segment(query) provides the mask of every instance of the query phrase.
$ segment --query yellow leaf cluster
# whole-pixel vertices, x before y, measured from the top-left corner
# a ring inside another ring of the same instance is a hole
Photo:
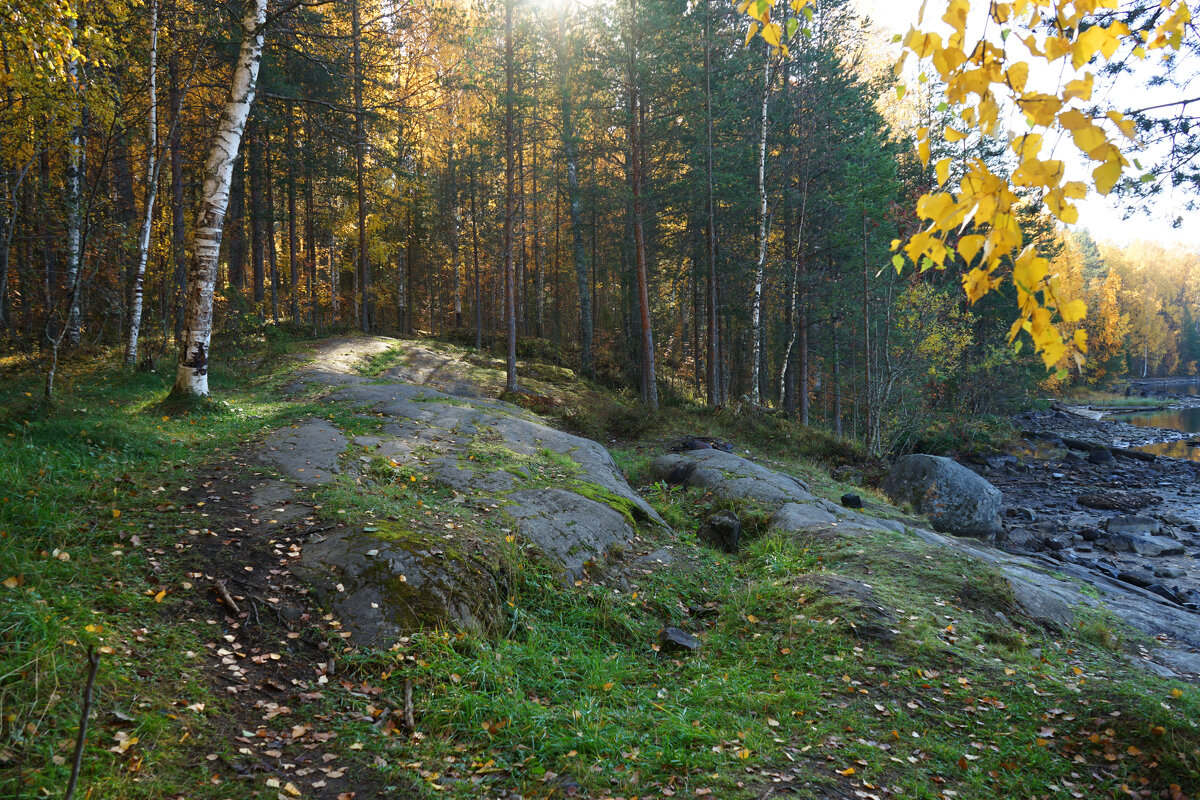
[[[1033,192],[1051,215],[1067,225],[1079,220],[1075,201],[1085,198],[1090,186],[1078,181],[1067,181],[1064,161],[1040,155],[1043,142],[1067,138],[1093,165],[1090,187],[1100,194],[1111,193],[1129,165],[1119,139],[1137,143],[1134,123],[1116,111],[1100,112],[1082,105],[1093,101],[1094,73],[1083,69],[1097,60],[1101,65],[1124,51],[1144,59],[1147,49],[1180,49],[1191,18],[1186,0],[1161,0],[1162,11],[1152,32],[1139,36],[1114,17],[1119,0],[1017,0],[987,3],[989,18],[1005,32],[1001,37],[985,28],[976,42],[968,42],[967,29],[971,0],[943,0],[941,20],[952,30],[948,37],[915,24],[902,39],[903,50],[894,72],[899,77],[908,54],[932,65],[945,88],[947,101],[957,108],[962,125],[946,126],[942,134],[947,142],[962,141],[974,130],[984,136],[998,136],[1001,107],[1019,108],[1030,128],[1009,143],[1019,162],[1009,180],[996,175],[979,159],[968,159],[958,186],[950,185],[950,159],[940,159],[933,167],[939,191],[922,195],[915,210],[925,226],[905,243],[895,243],[920,269],[945,268],[960,258],[968,270],[962,276],[963,289],[972,304],[1001,285],[1007,276],[1017,289],[1017,312],[1009,340],[1026,331],[1049,369],[1070,353],[1081,363],[1088,344],[1082,329],[1065,338],[1059,326],[1079,324],[1087,309],[1080,300],[1061,301],[1060,288],[1048,262],[1026,244],[1014,212],[1018,188]],[[1051,92],[1029,89],[1030,62],[1009,56],[1009,42],[1020,42],[1033,58],[1048,64],[1065,59],[1063,83]],[[930,129],[921,127],[916,136],[917,153],[928,168],[931,156]],[[975,227],[968,235],[961,235],[968,224]]]

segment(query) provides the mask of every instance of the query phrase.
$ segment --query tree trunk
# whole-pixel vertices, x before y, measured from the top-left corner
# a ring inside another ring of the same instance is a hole
[[[185,293],[186,253],[182,140],[182,93],[179,83],[177,56],[173,50],[168,65],[169,89],[169,99],[171,118],[170,140],[171,177],[172,243],[171,249],[174,272],[175,300],[175,340],[179,342],[183,324],[183,300]],[[244,262],[244,249],[241,256]],[[232,263],[232,247],[230,257]]]
[[[642,151],[640,136],[640,105],[639,92],[640,78],[637,61],[637,19],[636,0],[630,0],[630,34],[628,58],[628,136],[630,167],[629,172],[632,206],[632,221],[641,347],[641,401],[651,409],[658,409],[658,392],[656,383],[654,350],[649,301],[648,270],[643,222],[642,180],[643,176]]]
[[[67,213],[65,281],[68,293],[65,328],[67,345],[74,347],[79,344],[81,323],[78,285],[82,266],[82,185],[86,169],[85,128],[87,114],[84,105],[84,88],[79,76],[79,65],[77,59],[70,58],[67,65],[68,82],[74,94],[79,116],[72,128],[68,148],[66,172],[65,203]],[[68,18],[67,25],[74,40],[77,35],[77,18],[73,15]],[[54,366],[48,374],[47,397],[52,395]]]
[[[833,353],[833,384],[832,389],[834,397],[833,410],[835,435],[840,438],[843,434],[842,421],[842,409],[839,336],[838,321],[836,316],[832,323]]]
[[[711,67],[711,0],[705,0],[705,51],[704,56],[706,124],[706,203],[707,209],[706,240],[708,299],[708,324],[706,377],[708,404],[713,407],[720,406],[724,401],[721,370],[719,308],[719,283],[717,274],[713,150],[713,125]]]
[[[296,181],[295,166],[296,154],[294,128],[294,109],[290,102],[287,106],[287,138],[286,142],[287,174],[288,251],[289,265],[289,304],[291,323],[294,327],[299,322],[299,272],[298,241],[296,221]]]
[[[505,0],[505,63],[506,83],[504,129],[505,147],[505,212],[503,238],[505,264],[504,269],[504,299],[507,334],[506,387],[509,392],[518,392],[516,368],[516,311],[515,307],[513,219],[515,211],[514,192],[515,171],[514,134],[514,68],[513,13],[514,0]]]
[[[761,122],[758,173],[759,219],[759,248],[755,271],[751,315],[752,340],[750,397],[752,404],[759,405],[761,400],[760,385],[760,364],[762,357],[762,319],[763,285],[769,223],[767,194],[765,185],[768,130],[768,105],[772,73],[770,49],[764,57],[764,79],[761,100]]]
[[[470,179],[470,194],[472,229],[474,280],[473,285],[473,308],[475,331],[475,347],[477,351],[482,350],[482,318],[479,255],[479,244],[478,221],[476,202],[476,165],[472,163]]]
[[[277,325],[279,321],[279,288],[278,256],[276,244],[276,218],[274,202],[274,185],[270,130],[263,127],[265,168],[264,179],[266,194],[265,230],[266,238],[266,252],[268,257],[271,291],[272,321]]]
[[[533,239],[532,243],[535,277],[535,335],[541,339],[544,335],[544,272],[542,260],[541,221],[539,210],[539,196],[537,184],[537,166],[538,142],[536,134],[533,138],[532,153],[532,184],[533,210]]]
[[[358,269],[360,298],[360,327],[365,332],[370,330],[370,320],[371,316],[369,303],[370,275],[369,257],[367,248],[365,171],[365,130],[364,126],[361,12],[360,0],[352,0],[352,27],[354,74],[353,92],[355,108],[355,151],[358,239]]]
[[[315,333],[317,326],[317,301],[316,292],[317,278],[316,231],[314,213],[313,181],[308,149],[312,147],[313,141],[311,130],[311,115],[306,112],[305,123],[305,142],[304,174],[305,182],[304,199],[306,255],[308,282],[309,319]]]
[[[148,86],[149,104],[147,126],[147,146],[145,176],[145,197],[143,218],[137,244],[136,262],[132,280],[128,338],[125,356],[125,365],[130,366],[136,365],[143,307],[143,290],[153,224],[155,203],[157,194],[160,162],[158,155],[157,109],[157,62],[158,16],[157,0],[149,0],[149,51]]]
[[[456,330],[462,327],[462,293],[459,237],[460,229],[459,194],[456,180],[457,166],[455,155],[455,141],[454,136],[457,131],[457,112],[452,110],[451,119],[452,130],[448,150],[448,189],[450,197],[450,238],[451,264],[453,272],[453,312],[454,318],[453,326]]]
[[[579,305],[579,334],[581,350],[580,374],[589,376],[593,374],[593,306],[588,282],[589,272],[588,261],[584,245],[578,173],[577,152],[569,77],[568,44],[566,24],[567,4],[559,5],[559,30],[557,58],[560,86],[561,125],[563,154],[567,173],[567,197],[572,235],[573,254]]]
[[[876,411],[873,407],[873,395],[871,361],[869,301],[869,279],[866,209],[862,209],[862,273],[863,277],[862,292],[863,342],[864,364],[864,399],[866,442],[868,453],[875,454],[877,445],[875,434],[876,426]]]
[[[260,125],[251,122],[247,135],[249,169],[246,178],[250,185],[250,204],[251,232],[250,243],[253,278],[253,298],[257,312],[261,312],[261,305],[265,298],[265,218],[263,184],[265,178],[261,143],[258,136]]]
[[[193,235],[193,253],[189,264],[183,334],[181,338],[179,363],[172,393],[177,395],[208,396],[208,373],[213,314],[213,302],[224,217],[228,202],[231,175],[255,92],[263,48],[267,0],[253,0],[248,3],[242,21],[243,36],[229,96],[222,113],[205,168],[205,177]]]

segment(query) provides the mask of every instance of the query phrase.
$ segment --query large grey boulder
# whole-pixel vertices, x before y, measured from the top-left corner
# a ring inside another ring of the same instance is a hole
[[[713,449],[689,451],[685,453],[665,455],[654,460],[648,467],[652,477],[669,483],[712,490],[721,497],[750,499],[773,505],[809,502],[816,499],[803,482],[792,476],[762,466],[734,454]]]
[[[920,513],[928,515],[935,530],[961,536],[988,538],[1000,531],[998,516],[1002,501],[1002,493],[984,479],[949,458],[919,454],[902,457],[895,463],[881,487],[886,494],[896,502],[909,503]]]

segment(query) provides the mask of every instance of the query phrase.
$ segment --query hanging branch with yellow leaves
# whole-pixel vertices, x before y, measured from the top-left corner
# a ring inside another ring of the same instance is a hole
[[[738,12],[752,17],[745,41],[748,46],[756,34],[760,35],[773,49],[773,54],[786,57],[788,53],[787,42],[794,37],[800,25],[799,15],[803,16],[807,22],[811,22],[813,18],[812,6],[816,0],[789,0],[788,5],[797,16],[789,17],[783,25],[771,19],[774,3],[770,0],[741,0],[738,6]]]
[[[1060,326],[1075,326],[1086,316],[1084,302],[1064,299],[1049,262],[1024,241],[1017,215],[1019,189],[1036,195],[1049,213],[1065,224],[1078,222],[1077,202],[1093,191],[1107,196],[1130,166],[1125,149],[1137,146],[1134,122],[1119,111],[1090,109],[1097,70],[1120,53],[1144,61],[1155,51],[1178,52],[1191,29],[1191,14],[1186,0],[1162,0],[1153,28],[1135,32],[1117,18],[1118,0],[1020,0],[988,3],[985,22],[977,40],[967,43],[970,0],[947,0],[941,20],[952,31],[945,39],[939,32],[922,30],[925,7],[902,41],[903,51],[894,72],[901,76],[907,56],[931,63],[961,121],[937,133],[949,142],[962,141],[972,130],[990,138],[1000,136],[1000,115],[1006,109],[1017,109],[1030,129],[1008,143],[1019,164],[1009,179],[993,173],[980,158],[968,158],[957,186],[948,185],[952,160],[944,157],[932,166],[940,190],[922,195],[915,211],[926,227],[905,242],[894,241],[896,267],[901,269],[908,259],[922,269],[944,269],[960,258],[966,269],[961,282],[971,303],[1002,286],[1006,275],[1016,288],[1018,314],[1010,330],[1009,343],[1025,330],[1049,370],[1069,355],[1081,365],[1088,345],[1082,328],[1066,339]],[[1066,180],[1066,163],[1044,152],[1044,145],[1068,136],[1092,167],[1090,181]],[[1073,76],[1048,93],[1028,88],[1031,62],[1052,66],[1061,61],[1064,74],[1069,63]],[[930,129],[917,130],[917,151],[924,165],[930,166]],[[771,24],[765,3],[749,3],[746,12],[765,28]],[[1028,52],[1028,61],[1010,55],[1018,43]],[[976,231],[949,243],[970,225]]]

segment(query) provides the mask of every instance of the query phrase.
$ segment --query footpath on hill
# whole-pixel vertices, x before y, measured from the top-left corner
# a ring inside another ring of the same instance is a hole
[[[565,420],[600,391],[559,368],[522,363],[522,381],[531,393],[504,402],[501,364],[442,342],[346,336],[318,342],[270,384],[279,406],[269,430],[201,461],[144,516],[162,532],[125,546],[148,551],[147,584],[187,652],[182,661],[126,667],[131,680],[176,681],[188,698],[164,716],[128,712],[138,696],[118,687],[98,710],[90,768],[116,796],[375,798],[379,797],[810,798],[1100,796],[1195,797],[1200,789],[1200,703],[1186,646],[1168,649],[1119,617],[1120,604],[1038,562],[926,530],[925,524],[871,492],[839,483],[819,466],[752,449],[735,434],[758,423],[668,412],[646,421],[641,435],[607,444],[560,430],[530,408],[556,407]],[[835,501],[849,490],[861,494],[861,511]]]

